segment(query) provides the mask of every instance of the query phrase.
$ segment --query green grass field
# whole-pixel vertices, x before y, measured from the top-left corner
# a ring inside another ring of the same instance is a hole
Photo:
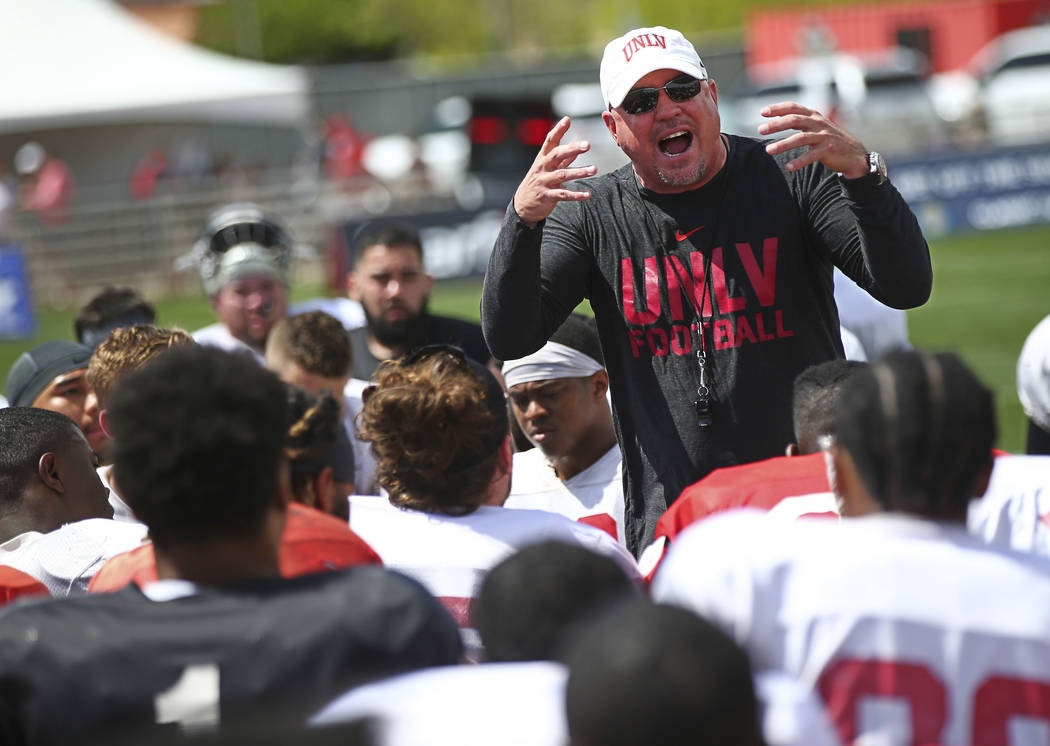
[[[909,313],[909,334],[915,346],[933,350],[952,350],[961,354],[996,392],[1000,430],[999,447],[1009,451],[1022,451],[1026,424],[1015,389],[1015,364],[1024,339],[1037,322],[1050,312],[1050,225],[963,236],[939,240],[931,244],[934,267],[934,289],[929,303]],[[481,279],[439,282],[431,304],[435,312],[477,320]],[[0,343],[0,371],[4,375],[21,352],[47,339],[72,338],[72,311],[39,313],[37,335],[34,339]],[[214,321],[209,308],[203,297],[168,299],[157,303],[159,322],[192,330]],[[299,300],[319,293],[319,288],[303,287],[292,293]]]

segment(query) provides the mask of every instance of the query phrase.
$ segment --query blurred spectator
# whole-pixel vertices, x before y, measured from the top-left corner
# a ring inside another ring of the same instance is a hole
[[[82,430],[91,448],[104,463],[108,459],[109,438],[100,425],[98,399],[87,379],[86,374],[92,351],[86,346],[66,340],[52,340],[41,344],[22,354],[11,367],[6,380],[6,397],[12,407],[29,406],[60,412],[74,421]]]
[[[1050,316],[1047,316],[1031,331],[1024,344],[1017,363],[1017,382],[1018,394],[1028,420],[1028,429],[1026,451],[1030,454],[1050,454]]]
[[[192,253],[199,270],[204,289],[220,322],[198,330],[192,334],[199,344],[235,351],[247,350],[261,365],[267,337],[273,325],[285,315],[293,242],[281,223],[253,203],[227,205],[212,214]]]
[[[375,478],[375,460],[368,445],[360,441],[354,419],[362,407],[361,397],[365,382],[350,379],[352,355],[349,341],[344,328],[336,318],[321,311],[310,311],[282,319],[275,324],[267,340],[265,357],[266,365],[283,380],[298,386],[316,396],[326,391],[338,397],[346,438],[352,449],[352,478],[339,478],[359,494],[378,494]],[[344,500],[337,508],[345,515],[346,505]]]
[[[167,158],[164,152],[158,148],[153,148],[147,152],[137,164],[131,175],[130,188],[132,197],[137,200],[147,200],[155,195],[158,182],[165,176],[168,168]]]
[[[64,222],[75,190],[72,174],[67,165],[60,159],[50,154],[38,142],[30,141],[22,146],[15,154],[15,168],[21,179],[20,192],[20,200],[22,208],[35,212],[43,224],[54,224]]]
[[[350,117],[342,113],[331,115],[325,119],[324,125],[325,133],[325,172],[328,179],[338,182],[346,181],[365,172],[361,163],[364,147],[369,138],[356,130]]]
[[[17,182],[10,177],[3,163],[0,163],[0,240],[7,234],[8,222],[10,217],[17,202],[16,194],[17,192]]]
[[[153,324],[156,319],[156,312],[153,306],[144,299],[132,288],[107,286],[81,307],[74,320],[74,330],[77,340],[82,344],[94,350],[114,329],[142,324]]]
[[[458,319],[430,314],[428,304],[435,280],[424,271],[422,239],[414,229],[397,226],[381,226],[365,231],[355,243],[353,269],[348,273],[347,285],[349,298],[361,302],[366,318],[366,327],[350,330],[353,359],[352,376],[367,381],[381,361],[397,358],[427,344],[451,344],[463,349],[468,357],[482,364],[487,364],[491,357],[478,324]]]

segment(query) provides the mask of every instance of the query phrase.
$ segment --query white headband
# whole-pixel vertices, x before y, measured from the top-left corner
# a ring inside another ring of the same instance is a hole
[[[542,380],[589,377],[598,371],[604,369],[601,364],[589,356],[575,349],[556,342],[547,342],[539,351],[522,358],[504,362],[502,368],[507,389],[519,384]]]

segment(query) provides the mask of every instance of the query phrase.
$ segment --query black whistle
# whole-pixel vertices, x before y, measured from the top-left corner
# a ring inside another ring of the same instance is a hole
[[[698,419],[698,426],[702,429],[712,426],[713,420],[708,402],[703,400],[698,399],[694,403]]]

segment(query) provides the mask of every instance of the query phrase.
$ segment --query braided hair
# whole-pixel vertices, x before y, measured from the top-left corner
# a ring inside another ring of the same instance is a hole
[[[291,482],[295,501],[317,508],[317,497],[313,490],[313,479],[327,464],[328,458],[336,442],[342,424],[339,403],[330,393],[325,392],[316,398],[294,385],[286,384],[291,423],[286,435],[284,450],[291,467]]]
[[[937,518],[957,518],[964,514],[980,473],[990,465],[991,451],[997,435],[993,395],[957,356],[951,353],[926,353],[915,351],[896,351],[853,375],[844,389],[836,419],[836,435],[839,445],[847,450],[867,491],[888,510]]]

